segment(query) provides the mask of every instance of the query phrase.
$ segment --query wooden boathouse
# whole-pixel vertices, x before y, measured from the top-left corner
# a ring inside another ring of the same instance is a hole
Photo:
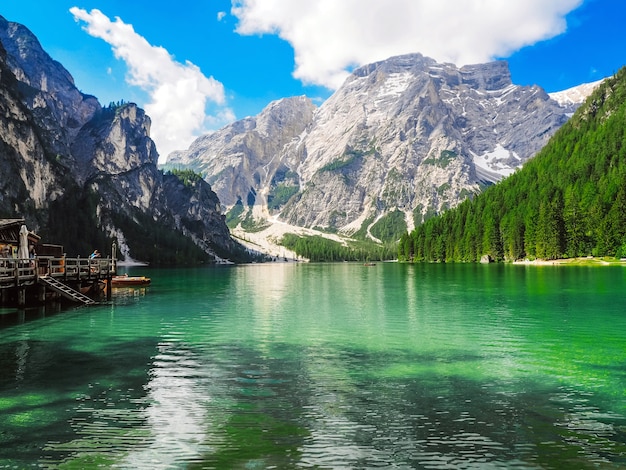
[[[57,300],[62,297],[76,303],[88,305],[97,303],[96,299],[105,296],[110,300],[111,290],[111,279],[115,275],[116,265],[113,253],[111,258],[66,258],[62,246],[41,244],[38,235],[27,231],[23,219],[0,219],[0,305],[23,307],[29,304],[42,304],[50,300]]]

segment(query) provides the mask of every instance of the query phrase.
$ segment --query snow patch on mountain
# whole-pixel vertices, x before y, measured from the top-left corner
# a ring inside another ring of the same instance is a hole
[[[405,72],[403,73],[393,73],[388,75],[383,85],[378,91],[378,97],[389,96],[400,96],[409,86],[414,79],[415,79],[413,74],[409,72]]]
[[[582,84],[559,92],[549,93],[549,96],[556,101],[562,106],[575,105],[581,105],[586,99],[603,80],[599,80],[594,82]]]
[[[477,173],[481,179],[485,179],[492,182],[496,182],[503,178],[508,176],[514,172],[517,167],[521,167],[522,161],[520,157],[514,152],[508,150],[498,143],[494,150],[481,155],[478,155],[472,152],[472,160],[476,168]]]

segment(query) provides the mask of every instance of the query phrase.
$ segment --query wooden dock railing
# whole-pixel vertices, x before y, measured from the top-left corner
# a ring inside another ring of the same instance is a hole
[[[35,283],[39,277],[48,276],[64,281],[77,281],[106,279],[115,275],[115,260],[108,258],[99,258],[95,259],[85,258],[71,258],[38,257],[31,259],[0,258],[0,287],[18,287]]]

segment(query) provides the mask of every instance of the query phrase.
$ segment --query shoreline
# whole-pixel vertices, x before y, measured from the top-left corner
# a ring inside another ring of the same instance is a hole
[[[116,261],[116,265],[120,267],[128,267],[145,266],[149,266],[149,263],[140,261],[130,260],[127,261],[125,260],[121,261]]]
[[[614,258],[606,259],[608,258],[586,257],[577,257],[575,258],[563,258],[551,260],[536,259],[534,260],[521,260],[512,262],[512,264],[519,265],[542,266],[564,265],[589,266],[612,266],[610,265],[626,266],[626,258],[618,259]]]

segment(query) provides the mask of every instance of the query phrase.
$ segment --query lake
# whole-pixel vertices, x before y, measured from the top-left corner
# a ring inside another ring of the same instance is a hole
[[[129,274],[151,276],[151,287],[116,290],[110,304],[62,310],[53,308],[0,313],[0,468],[40,468],[233,469],[300,468],[549,469],[626,468],[626,267],[612,267],[418,264],[379,263],[370,267],[354,263],[320,264],[298,263],[179,269],[127,268]]]

